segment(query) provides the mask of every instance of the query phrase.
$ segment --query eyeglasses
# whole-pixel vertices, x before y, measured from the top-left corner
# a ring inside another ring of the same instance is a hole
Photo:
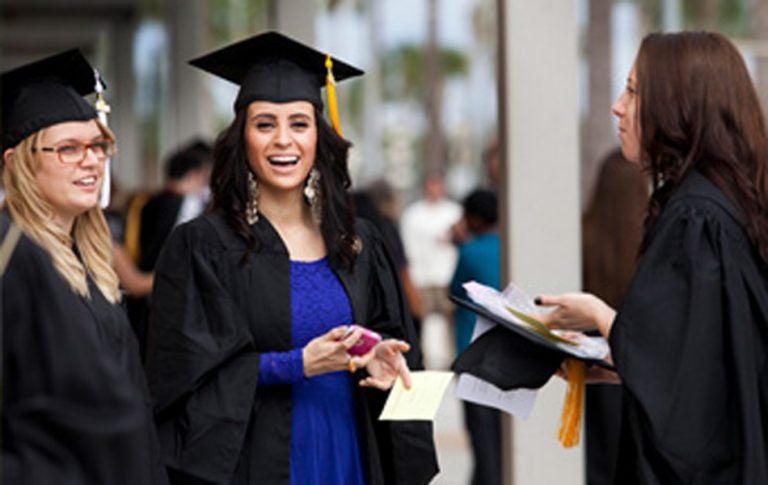
[[[116,147],[114,142],[106,140],[96,142],[87,144],[76,142],[68,142],[67,144],[57,147],[47,147],[33,148],[33,151],[38,151],[53,152],[57,154],[60,161],[65,164],[74,164],[82,162],[84,160],[89,149],[99,161],[105,160],[114,155],[116,151]]]

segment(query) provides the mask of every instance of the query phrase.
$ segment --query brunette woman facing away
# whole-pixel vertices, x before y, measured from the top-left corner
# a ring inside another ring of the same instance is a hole
[[[670,34],[651,34],[643,40],[625,89],[614,105],[624,157],[642,164],[651,174],[652,193],[647,216],[642,257],[618,312],[591,294],[572,294],[541,297],[542,303],[556,308],[547,318],[554,326],[579,329],[596,328],[609,339],[616,368],[623,387],[623,419],[616,484],[745,484],[768,483],[768,368],[768,177],[767,173],[768,145],[761,107],[743,60],[730,41],[718,33],[685,32]]]
[[[114,135],[98,120],[96,110],[82,97],[94,91],[94,70],[76,49],[4,72],[0,79],[2,87],[2,116],[3,183],[6,193],[0,228],[6,242],[19,228],[23,233],[16,245],[3,243],[0,259],[8,263],[2,276],[2,447],[2,480],[9,484],[123,485],[168,483],[158,450],[144,373],[139,360],[137,344],[121,307],[117,278],[111,266],[111,241],[107,224],[98,203],[106,160],[114,153]]]
[[[369,224],[355,221],[350,205],[347,154],[350,144],[332,129],[321,114],[320,90],[328,67],[339,81],[362,72],[277,33],[271,32],[249,38],[192,61],[193,65],[240,84],[233,123],[221,133],[214,147],[211,212],[176,228],[159,257],[152,300],[148,368],[151,389],[157,401],[156,416],[171,478],[175,483],[236,484],[424,484],[437,472],[431,425],[425,422],[383,422],[377,421],[386,393],[398,375],[409,383],[408,368],[421,368],[421,359],[396,272],[379,234]],[[385,338],[364,356],[353,357],[346,351],[358,341],[362,332],[345,333],[350,323],[365,325]]]

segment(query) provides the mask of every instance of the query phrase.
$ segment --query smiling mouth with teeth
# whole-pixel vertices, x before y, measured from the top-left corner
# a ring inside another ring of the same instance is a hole
[[[87,186],[91,186],[95,184],[97,180],[98,179],[94,176],[90,176],[92,177],[87,177],[76,181],[75,184],[80,185]]]
[[[298,163],[300,157],[294,156],[273,156],[268,158],[269,163],[273,165],[284,166],[294,165]]]

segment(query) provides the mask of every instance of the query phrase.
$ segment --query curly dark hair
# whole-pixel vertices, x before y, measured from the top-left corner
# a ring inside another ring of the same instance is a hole
[[[679,33],[648,35],[642,42],[636,61],[637,88],[639,99],[638,119],[644,163],[652,178],[652,193],[645,224],[647,245],[647,233],[682,180],[692,170],[698,170],[718,187],[742,212],[745,219],[747,234],[764,261],[768,262],[768,179],[766,173],[768,154],[768,140],[760,102],[744,62],[734,45],[724,35],[708,32],[683,32]]]
[[[317,128],[317,143],[315,167],[320,173],[320,188],[322,213],[321,232],[332,264],[350,268],[355,264],[356,250],[355,214],[349,193],[351,182],[348,166],[348,153],[351,143],[338,135],[324,118],[319,110],[315,109]],[[219,134],[213,149],[213,167],[211,177],[212,200],[211,210],[221,212],[226,224],[247,243],[242,262],[247,263],[249,256],[257,247],[259,242],[246,221],[245,212],[249,196],[248,185],[248,173],[250,169],[246,154],[244,131],[247,115],[247,107],[238,110],[232,123]]]

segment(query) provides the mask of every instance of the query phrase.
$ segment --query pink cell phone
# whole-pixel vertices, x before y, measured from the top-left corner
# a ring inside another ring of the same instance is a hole
[[[360,338],[353,347],[349,348],[347,352],[351,355],[358,356],[364,355],[370,351],[376,344],[382,340],[382,338],[378,333],[356,324],[350,325],[348,330],[344,337],[345,338],[349,335],[356,329],[362,329],[362,334]]]

